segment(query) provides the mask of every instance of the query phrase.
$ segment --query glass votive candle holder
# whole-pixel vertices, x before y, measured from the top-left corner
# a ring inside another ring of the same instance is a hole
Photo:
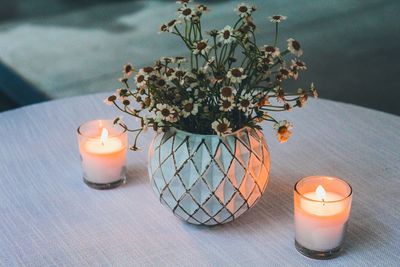
[[[83,181],[89,186],[96,189],[112,189],[124,183],[126,179],[126,155],[128,143],[127,131],[119,125],[114,125],[112,120],[94,120],[82,124],[78,129],[78,141],[83,171]]]
[[[295,231],[295,245],[297,250],[305,256],[316,259],[327,259],[335,257],[341,252],[351,208],[352,196],[352,188],[348,183],[341,179],[332,177],[320,176],[310,176],[300,180],[295,184],[294,191],[294,209]]]

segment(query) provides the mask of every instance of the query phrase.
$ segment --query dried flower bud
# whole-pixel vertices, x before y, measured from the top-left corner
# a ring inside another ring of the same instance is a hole
[[[189,3],[191,0],[177,0],[176,3],[181,4],[185,4],[185,5]]]
[[[116,100],[118,98],[114,95],[112,95],[108,97],[108,101],[112,102]]]
[[[157,81],[157,85],[160,87],[164,86],[166,83],[164,79],[160,79]]]
[[[163,132],[168,132],[170,128],[169,126],[164,126],[162,129]]]
[[[146,106],[150,106],[151,101],[150,97],[146,97],[144,101],[144,103]]]
[[[168,26],[166,24],[162,24],[159,29],[160,32],[168,32],[169,30]]]
[[[127,77],[122,77],[117,80],[122,83],[127,83],[128,79]]]
[[[256,26],[253,22],[251,18],[252,17],[247,17],[245,18],[246,24],[249,28],[250,31],[250,28],[253,32],[256,28]]]
[[[158,131],[158,124],[159,123],[155,122],[153,124],[153,129],[154,131]]]
[[[302,106],[303,108],[303,102],[299,100],[297,100],[296,103],[297,106],[301,108]]]
[[[216,37],[218,34],[218,30],[212,29],[214,30],[212,30],[208,32],[206,32],[207,34],[213,37]]]
[[[122,123],[122,118],[120,117],[116,117],[113,121],[113,123],[114,125],[118,123]]]
[[[318,93],[316,87],[315,88],[314,83],[311,83],[311,87],[310,90],[314,98],[318,98]]]
[[[284,105],[284,109],[288,111],[290,111],[292,108],[290,104],[289,103],[285,103]]]
[[[139,148],[135,145],[133,146],[132,147],[131,145],[130,150],[135,151],[139,150]]]
[[[120,96],[123,96],[127,94],[128,92],[128,90],[123,88],[122,89],[121,88],[119,92]]]
[[[229,63],[233,63],[237,61],[237,59],[233,57],[229,57],[228,60]]]
[[[154,69],[151,67],[145,67],[141,69],[146,73],[150,73],[153,72]]]
[[[125,100],[124,99],[122,103],[124,103],[122,104],[126,106],[130,105],[130,101],[126,99]]]

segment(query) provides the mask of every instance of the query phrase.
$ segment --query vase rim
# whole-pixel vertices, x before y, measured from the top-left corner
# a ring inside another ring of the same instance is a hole
[[[172,129],[173,129],[178,132],[180,132],[186,135],[197,136],[202,136],[217,137],[221,138],[231,136],[237,134],[237,133],[247,129],[254,129],[248,126],[245,126],[233,132],[222,136],[215,134],[203,134],[193,133],[178,129],[178,128],[173,127]]]

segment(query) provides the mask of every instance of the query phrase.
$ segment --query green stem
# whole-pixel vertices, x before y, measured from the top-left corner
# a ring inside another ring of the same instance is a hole
[[[276,22],[275,32],[275,36],[274,47],[276,47],[278,39],[278,22]]]

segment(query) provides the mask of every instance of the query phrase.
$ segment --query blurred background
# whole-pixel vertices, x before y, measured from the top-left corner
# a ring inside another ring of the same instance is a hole
[[[150,63],[161,56],[183,55],[184,48],[176,38],[169,34],[157,34],[159,26],[174,17],[177,6],[174,0],[145,1],[121,0],[0,0],[0,111],[48,100],[98,92],[112,92],[120,85],[117,81],[124,63],[130,62],[139,67]],[[281,14],[289,17],[280,26],[280,47],[286,46],[286,38],[293,37],[300,41],[305,52],[302,58],[308,65],[308,71],[303,73],[296,85],[302,87],[314,80],[322,98],[351,103],[387,112],[400,115],[400,88],[397,79],[400,72],[400,1],[394,0],[377,1],[371,0],[332,0],[328,1],[306,0],[301,1],[287,0],[248,0],[259,8],[254,15],[256,24],[259,44],[272,43],[275,26],[266,19],[271,14]],[[203,29],[221,28],[237,19],[233,9],[240,1],[209,1],[196,1],[207,4],[212,11],[205,16]]]

